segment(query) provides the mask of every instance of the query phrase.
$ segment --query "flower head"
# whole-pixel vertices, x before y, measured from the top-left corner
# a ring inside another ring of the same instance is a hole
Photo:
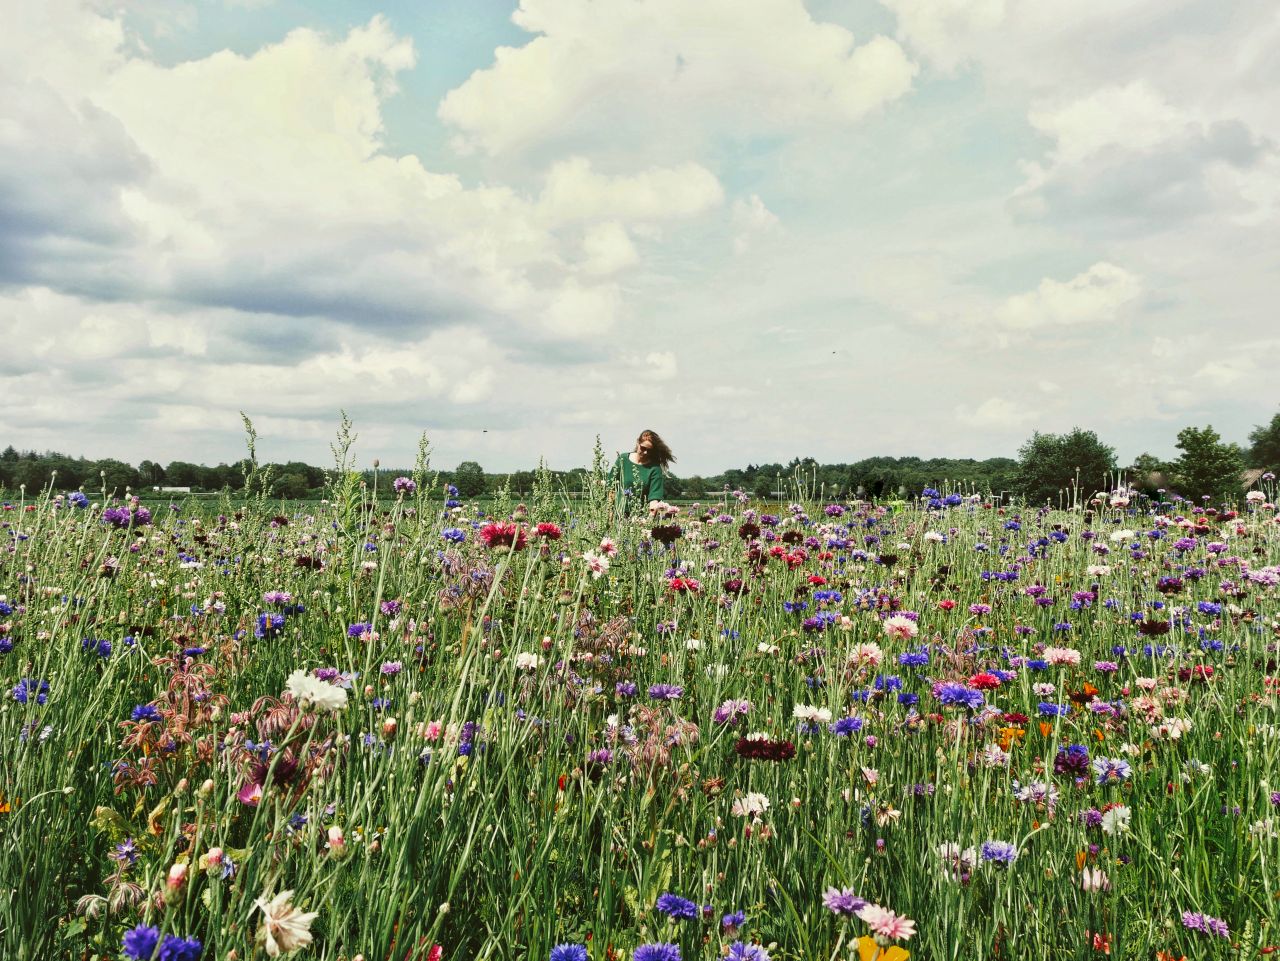
[[[268,901],[261,898],[256,899],[254,906],[263,913],[263,922],[257,933],[257,939],[264,944],[268,956],[273,957],[291,953],[312,943],[310,925],[317,916],[318,912],[300,912],[291,902],[293,890],[285,890]]]

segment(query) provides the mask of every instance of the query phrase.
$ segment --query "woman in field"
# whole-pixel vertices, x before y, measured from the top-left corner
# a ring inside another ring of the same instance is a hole
[[[638,509],[638,505],[646,504],[651,512],[665,497],[664,473],[667,466],[676,460],[672,451],[656,432],[645,429],[638,437],[634,448],[629,454],[619,454],[615,466],[615,478],[618,483],[618,497],[623,514],[631,513]]]

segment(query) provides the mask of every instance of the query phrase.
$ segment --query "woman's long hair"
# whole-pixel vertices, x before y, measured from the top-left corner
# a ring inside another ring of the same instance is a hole
[[[637,447],[646,434],[652,439],[652,451],[657,461],[665,471],[671,463],[675,462],[676,458],[670,448],[654,430],[646,429],[641,431],[637,438]]]

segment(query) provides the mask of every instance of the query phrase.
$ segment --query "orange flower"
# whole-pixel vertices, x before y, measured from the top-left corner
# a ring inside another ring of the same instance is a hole
[[[1176,956],[1171,952],[1167,952],[1159,949],[1156,954],[1156,961],[1187,961],[1186,955]]]
[[[1040,732],[1043,737],[1049,737],[1053,729],[1053,725],[1051,723],[1043,721],[1039,723]]]
[[[870,936],[861,936],[856,943],[859,955],[859,961],[907,961],[909,954],[907,950],[899,946],[879,946]]]

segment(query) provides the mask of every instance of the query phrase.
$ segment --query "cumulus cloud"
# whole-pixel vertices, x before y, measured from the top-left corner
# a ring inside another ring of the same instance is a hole
[[[1079,327],[1115,322],[1142,293],[1142,279],[1122,268],[1106,262],[1099,262],[1065,282],[1045,277],[1034,291],[1009,297],[996,313],[996,319],[1008,329],[1027,330],[1046,327],[1066,331]]]
[[[821,125],[850,123],[908,92],[916,69],[895,41],[878,35],[861,44],[842,26],[814,21],[800,0],[702,0],[695,4],[674,0],[604,4],[572,0],[521,0],[512,20],[536,37],[522,47],[499,47],[493,65],[477,71],[442,100],[438,116],[458,131],[457,146],[499,154],[607,131],[613,149],[649,143],[660,129],[662,142],[683,139],[698,142],[718,132],[736,136],[759,136]]]

